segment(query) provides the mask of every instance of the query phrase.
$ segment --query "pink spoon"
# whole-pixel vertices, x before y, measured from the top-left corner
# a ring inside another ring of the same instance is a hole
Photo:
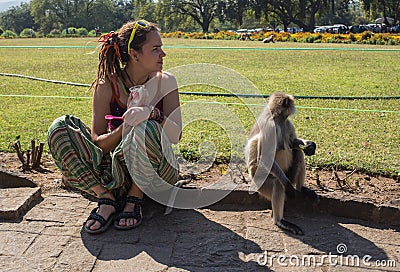
[[[105,119],[108,120],[123,120],[123,117],[121,117],[110,115],[105,115]]]

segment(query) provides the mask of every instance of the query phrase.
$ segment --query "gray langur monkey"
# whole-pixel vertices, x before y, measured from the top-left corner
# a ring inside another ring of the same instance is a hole
[[[266,106],[251,130],[249,138],[245,149],[246,161],[251,179],[257,185],[259,194],[271,201],[272,209],[272,216],[275,224],[282,229],[286,230],[298,235],[303,235],[303,231],[298,226],[283,219],[284,207],[286,196],[293,197],[299,193],[309,197],[316,201],[319,201],[318,195],[310,189],[304,186],[306,172],[304,154],[310,156],[315,154],[316,145],[314,142],[297,138],[294,126],[288,117],[296,112],[294,97],[284,93],[278,92],[271,95]]]

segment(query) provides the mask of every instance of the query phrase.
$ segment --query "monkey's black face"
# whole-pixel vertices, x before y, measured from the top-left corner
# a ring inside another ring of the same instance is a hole
[[[296,109],[295,108],[295,103],[293,97],[285,97],[283,101],[283,105],[281,106],[286,109],[284,114],[286,115],[284,116],[289,116],[295,113]]]
[[[294,101],[292,101],[288,98],[284,98],[282,104],[282,105],[284,108],[288,108],[292,106],[293,106],[294,103],[291,103]]]

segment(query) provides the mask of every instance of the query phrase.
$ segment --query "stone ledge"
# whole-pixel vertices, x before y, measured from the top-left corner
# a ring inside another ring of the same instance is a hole
[[[285,209],[298,210],[305,212],[321,213],[350,218],[365,220],[370,222],[381,223],[388,225],[400,225],[399,219],[400,217],[400,208],[395,206],[383,205],[379,205],[370,202],[357,199],[357,200],[348,197],[341,199],[328,194],[319,194],[321,200],[317,203],[305,197],[299,197],[287,200],[285,205]],[[250,190],[250,185],[241,185],[230,193],[223,199],[215,204],[226,204],[255,205],[266,204],[268,208],[271,208],[270,202],[262,198],[256,193]],[[206,189],[209,190],[216,190],[214,189]]]
[[[286,200],[285,209],[295,210],[299,210],[303,212],[321,213],[350,218],[365,220],[370,222],[381,223],[388,225],[400,225],[400,205],[378,205],[367,199],[348,195],[337,195],[330,193],[325,193],[317,192],[321,200],[317,203],[308,198],[297,196],[296,198]],[[241,174],[234,170],[231,174],[227,174],[221,177],[218,182],[202,189],[209,190],[211,195],[216,190],[221,190],[226,191],[227,196],[215,204],[256,205],[271,208],[270,202],[260,197],[251,183],[240,183],[236,184],[234,180],[241,180]],[[234,190],[228,194],[229,188],[233,188],[231,187],[236,186]]]
[[[307,198],[301,197],[290,199],[286,202],[285,208],[306,212],[321,213],[350,218],[365,220],[372,222],[381,223],[388,225],[399,225],[400,211],[399,205],[378,205],[367,200],[344,195],[340,196],[327,193],[318,193],[320,197],[320,202],[316,203]],[[0,203],[0,219],[18,219],[34,203],[41,199],[41,191],[39,187],[29,188],[36,184],[20,177],[13,176],[0,171],[0,197],[2,200]],[[246,206],[251,205],[261,205],[271,208],[270,202],[263,199],[252,189],[250,184],[235,184],[231,175],[226,175],[221,178],[217,184],[213,184],[209,186],[200,188],[204,194],[213,195],[226,195],[225,197],[213,205],[226,204],[230,204]],[[232,185],[237,186],[232,192],[227,188],[232,188]],[[19,187],[24,186],[20,188],[4,188],[7,187]]]
[[[6,172],[0,171],[0,219],[11,220],[17,219],[30,208],[32,204],[38,201],[41,197],[41,189],[32,181],[23,177],[17,176]]]
[[[0,203],[0,219],[5,219],[9,220],[18,219],[34,202],[38,201],[41,197],[41,189],[38,187],[34,188],[24,187],[18,188],[4,188],[0,189],[0,199],[3,199]]]

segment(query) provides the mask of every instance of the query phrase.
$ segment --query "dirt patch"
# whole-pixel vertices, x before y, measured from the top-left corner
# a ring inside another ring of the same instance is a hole
[[[311,188],[322,194],[328,193],[332,196],[339,198],[344,197],[349,198],[360,199],[374,203],[378,205],[387,205],[400,207],[400,182],[390,178],[379,176],[373,176],[350,171],[338,171],[323,169],[307,170],[307,175],[306,186]],[[0,152],[0,171],[27,178],[31,180],[41,187],[43,193],[48,193],[66,190],[63,184],[61,173],[55,165],[50,155],[46,154],[42,157],[40,168],[34,169],[27,171],[23,171],[21,163],[15,153],[8,153]],[[221,164],[215,165],[199,174],[196,174],[191,184],[197,187],[202,187],[216,182],[227,170],[227,165]],[[242,172],[241,178],[238,182],[248,183],[249,179],[247,174]]]
[[[41,164],[39,168],[33,169],[27,171],[22,169],[22,164],[15,153],[8,153],[0,152],[0,171],[1,171],[17,176],[26,178],[34,182],[38,186],[42,188],[42,192],[53,192],[63,190],[65,190],[61,180],[62,176],[61,173],[56,166],[51,156],[47,154],[43,154],[41,161]]]

